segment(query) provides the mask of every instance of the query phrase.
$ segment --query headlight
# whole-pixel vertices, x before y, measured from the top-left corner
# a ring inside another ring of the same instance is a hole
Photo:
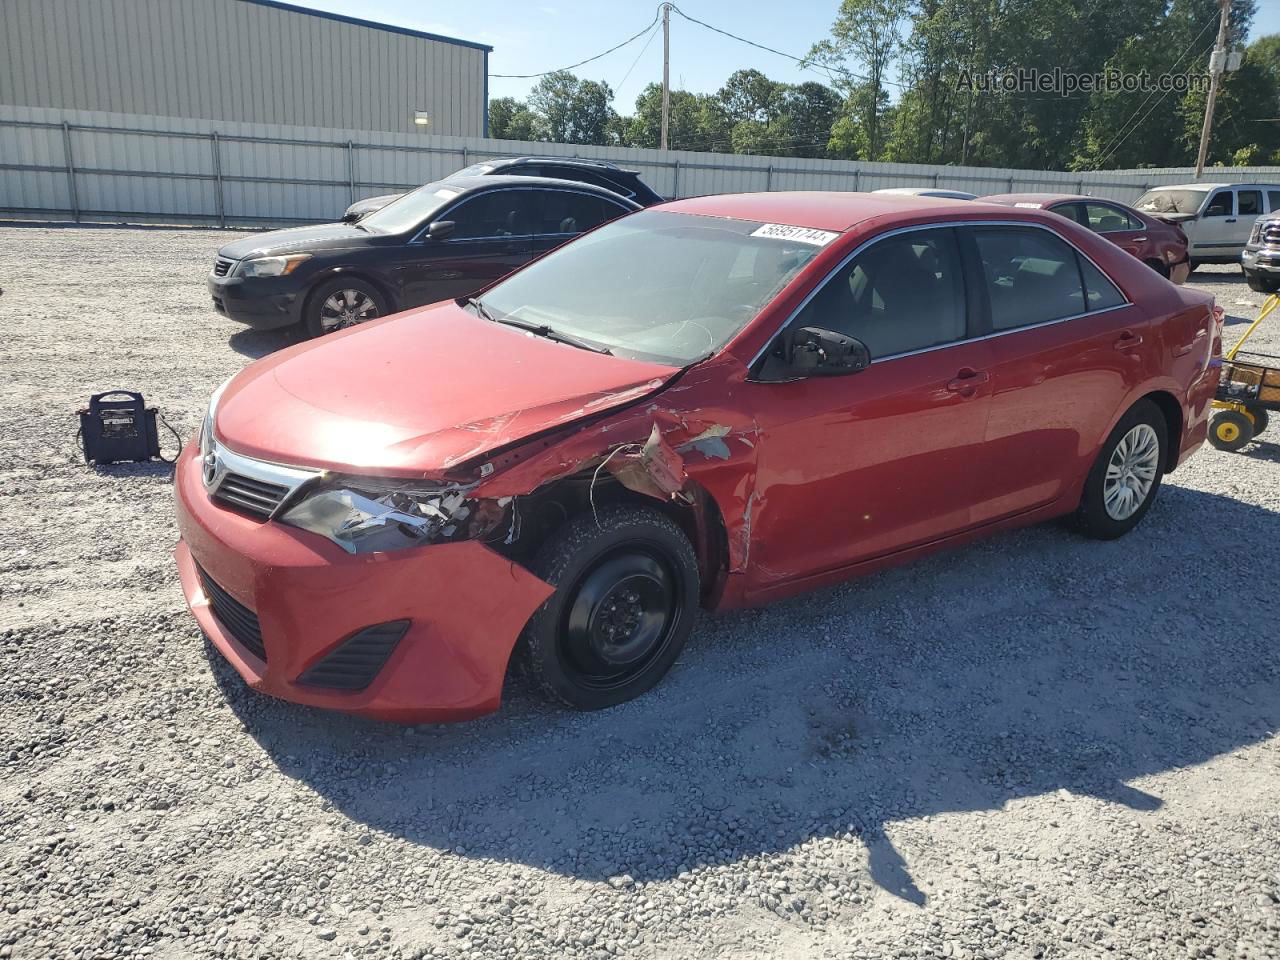
[[[456,487],[433,489],[415,481],[402,482],[375,478],[331,477],[280,516],[282,522],[322,535],[352,554],[404,549],[435,542],[483,538],[495,530],[506,515],[511,499],[493,500],[469,498],[466,490]]]
[[[211,450],[216,409],[221,396],[226,387],[232,378],[228,378],[212,394],[203,420],[201,424],[199,435],[199,450],[202,460]]]
[[[236,272],[236,276],[249,277],[274,277],[286,275],[292,272],[302,263],[311,258],[309,254],[269,257],[243,260]]]

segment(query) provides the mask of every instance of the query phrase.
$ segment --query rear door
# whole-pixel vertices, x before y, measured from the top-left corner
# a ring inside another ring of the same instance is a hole
[[[1101,202],[1086,202],[1082,204],[1084,217],[1082,221],[1086,226],[1138,259],[1151,259],[1151,243],[1144,224],[1122,208]]]
[[[979,262],[992,352],[992,394],[984,451],[984,485],[973,511],[975,523],[991,522],[1059,500],[1088,468],[1096,448],[1124,397],[1146,374],[1148,324],[1145,317],[1094,264],[1052,230],[1028,225],[964,228],[962,235]]]
[[[595,194],[567,189],[547,189],[539,191],[541,200],[533,245],[535,254],[541,254],[601,224],[630,212],[629,208]]]
[[[534,228],[540,207],[538,191],[525,188],[503,187],[468,196],[432,219],[439,221],[454,221],[454,232],[443,240],[425,238],[425,229],[408,245],[409,259],[404,268],[405,307],[468,296],[528,261],[532,257]]]

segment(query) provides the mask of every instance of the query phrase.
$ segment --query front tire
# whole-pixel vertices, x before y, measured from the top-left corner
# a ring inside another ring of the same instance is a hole
[[[1142,520],[1157,495],[1167,459],[1166,452],[1169,445],[1168,426],[1161,411],[1151,401],[1143,400],[1135,404],[1121,419],[1103,445],[1086,481],[1077,517],[1078,528],[1089,538],[1105,540],[1115,539],[1129,532]]]
[[[548,697],[581,710],[601,709],[633,699],[654,686],[675,662],[692,628],[699,597],[698,564],[692,546],[680,527],[661,512],[647,507],[615,506],[575,517],[554,533],[538,552],[532,565],[534,572],[557,590],[533,615],[522,633],[523,656],[531,675]]]
[[[1280,279],[1274,279],[1245,271],[1246,282],[1252,291],[1270,294],[1280,292]]]
[[[337,277],[318,286],[308,297],[303,320],[308,336],[315,338],[386,315],[390,311],[388,301],[377,288],[365,281],[355,277]]]

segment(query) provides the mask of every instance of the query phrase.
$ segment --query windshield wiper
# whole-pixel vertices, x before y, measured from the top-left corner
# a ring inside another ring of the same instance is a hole
[[[537,336],[605,355],[612,355],[612,349],[596,342],[557,330],[551,326],[510,316],[496,317],[476,298],[468,298],[466,302],[474,307],[479,315],[492,321],[517,328]]]
[[[478,298],[470,297],[465,298],[460,298],[459,303],[472,307],[481,318],[491,321],[497,321],[497,319]]]

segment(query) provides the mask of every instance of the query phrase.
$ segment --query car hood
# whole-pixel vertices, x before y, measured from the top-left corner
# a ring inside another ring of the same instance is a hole
[[[292,228],[252,235],[224,245],[218,252],[219,256],[234,260],[256,257],[283,254],[308,253],[376,244],[378,237],[351,224],[335,223]]]
[[[282,351],[248,366],[225,388],[216,413],[216,434],[222,442],[239,453],[275,462],[333,470],[400,476],[430,476],[527,437],[642,398],[661,389],[681,368],[600,354],[533,336],[514,328],[478,318],[451,301],[379,320]]]

